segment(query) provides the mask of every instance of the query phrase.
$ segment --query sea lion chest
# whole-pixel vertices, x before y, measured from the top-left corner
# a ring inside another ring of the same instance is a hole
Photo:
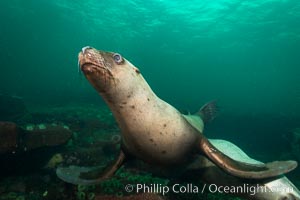
[[[172,165],[178,163],[182,163],[189,160],[192,156],[192,152],[196,149],[195,146],[199,141],[200,135],[186,120],[176,109],[153,94],[146,95],[139,95],[127,101],[128,102],[114,106],[113,111],[121,129],[124,146],[130,153],[143,160],[149,163],[152,163],[164,165]],[[146,90],[143,94],[147,94]]]

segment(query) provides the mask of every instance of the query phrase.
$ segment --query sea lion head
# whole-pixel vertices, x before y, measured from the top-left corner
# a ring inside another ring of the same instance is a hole
[[[100,51],[88,46],[83,48],[78,57],[79,59],[79,66],[81,70],[89,81],[99,93],[104,94],[114,93],[116,92],[120,93],[121,90],[123,93],[130,90],[133,90],[133,86],[135,88],[138,81],[137,77],[140,75],[139,69],[134,66],[127,60],[118,53]],[[116,94],[110,94],[115,97],[116,97]]]

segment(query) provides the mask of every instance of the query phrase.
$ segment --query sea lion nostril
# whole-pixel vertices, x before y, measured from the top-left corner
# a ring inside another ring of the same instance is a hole
[[[82,48],[82,53],[84,54],[87,49],[91,49],[93,47],[87,46],[86,46]]]

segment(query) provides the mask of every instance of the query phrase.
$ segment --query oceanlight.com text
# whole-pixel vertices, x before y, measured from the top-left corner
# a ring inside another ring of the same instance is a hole
[[[293,188],[272,187],[271,188],[257,184],[258,185],[253,185],[245,184],[237,186],[219,186],[215,184],[205,184],[201,186],[195,185],[191,183],[186,185],[180,184],[169,185],[155,184],[128,184],[124,187],[126,192],[145,193],[158,193],[164,195],[168,194],[169,192],[176,193],[188,193],[192,194],[203,193],[208,190],[211,193],[215,193],[236,194],[245,194],[254,195],[257,193],[283,192],[289,192],[287,193],[293,192]]]

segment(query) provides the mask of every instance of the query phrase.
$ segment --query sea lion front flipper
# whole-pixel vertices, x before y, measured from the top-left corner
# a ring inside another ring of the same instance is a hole
[[[278,176],[282,175],[291,171],[297,167],[297,161],[276,161],[264,164],[253,164],[237,161],[224,154],[212,145],[206,138],[202,138],[200,144],[200,148],[203,153],[215,164],[223,170],[229,174],[237,177],[251,179],[264,179]]]
[[[116,171],[123,165],[126,160],[126,157],[123,151],[121,149],[119,156],[108,165],[105,167],[100,166],[96,167],[83,167],[77,166],[59,167],[56,169],[56,173],[59,178],[66,182],[71,183],[77,185],[91,185],[96,184],[100,182],[113,176]]]

